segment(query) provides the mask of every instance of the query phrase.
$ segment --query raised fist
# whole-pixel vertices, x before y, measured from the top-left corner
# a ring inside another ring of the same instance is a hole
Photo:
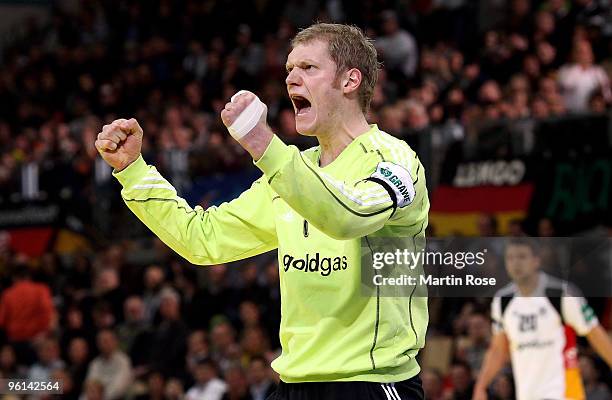
[[[256,95],[247,91],[240,91],[227,103],[221,113],[222,120],[230,133],[249,154],[256,160],[262,156],[273,137],[273,133],[267,125],[266,121],[267,115],[267,109],[266,105],[262,103]]]
[[[243,91],[233,96],[232,100],[226,104],[224,108],[221,112],[221,118],[226,127],[230,129],[244,110],[245,111],[253,101],[258,101],[263,107],[263,111],[256,122],[259,124],[266,124],[267,112],[267,107],[259,101],[256,95],[251,92]]]
[[[95,145],[102,158],[112,167],[117,171],[121,171],[137,159],[140,155],[142,144],[143,131],[136,120],[132,118],[128,120],[124,119],[117,119],[110,124],[104,126],[102,131],[98,135]]]

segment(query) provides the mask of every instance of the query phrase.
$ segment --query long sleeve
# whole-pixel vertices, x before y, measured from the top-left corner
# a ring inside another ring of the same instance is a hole
[[[155,167],[147,165],[141,157],[124,170],[113,174],[123,186],[121,193],[123,199],[132,212],[167,245],[179,254],[194,264],[205,265],[229,262],[249,257],[275,249],[278,245],[269,188],[263,179],[256,180],[251,188],[229,203],[224,203],[218,207],[211,207],[205,210],[201,206],[190,207],[185,200],[179,197],[170,183],[159,174]]]
[[[297,148],[285,144],[275,135],[265,153],[255,164],[263,171],[272,189],[299,214],[320,230],[329,236],[338,239],[348,239],[360,237],[377,231],[384,226],[394,212],[397,206],[407,202],[409,197],[414,198],[414,190],[408,171],[405,172],[406,187],[402,186],[403,192],[399,192],[397,187],[391,187],[385,180],[376,177],[376,164],[372,165],[370,174],[360,177],[353,182],[342,182],[331,176],[300,153]]]

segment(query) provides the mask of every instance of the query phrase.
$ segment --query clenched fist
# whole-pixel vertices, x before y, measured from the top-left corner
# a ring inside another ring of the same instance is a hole
[[[273,134],[266,122],[267,114],[267,107],[261,103],[255,94],[245,91],[234,96],[225,106],[221,113],[221,119],[232,135],[246,151],[250,153],[254,160],[258,160],[262,156],[271,140],[272,140]]]
[[[142,145],[143,130],[134,118],[128,120],[124,119],[117,119],[108,125],[104,125],[103,130],[98,135],[95,145],[102,158],[112,167],[117,171],[121,171],[133,162],[139,157],[141,151]]]
[[[226,104],[224,109],[221,112],[221,117],[223,122],[228,128],[234,124],[242,112],[246,110],[251,103],[258,100],[257,96],[251,92],[243,91],[233,96],[232,100]],[[263,111],[258,119],[258,123],[266,124],[267,111],[267,107],[261,103],[263,106]]]

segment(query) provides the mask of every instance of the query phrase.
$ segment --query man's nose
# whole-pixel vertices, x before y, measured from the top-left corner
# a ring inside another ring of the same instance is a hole
[[[288,86],[299,85],[301,82],[301,78],[299,73],[296,67],[289,72],[287,77],[286,80],[286,85]]]

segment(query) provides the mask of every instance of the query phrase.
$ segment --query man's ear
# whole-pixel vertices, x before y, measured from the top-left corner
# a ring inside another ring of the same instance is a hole
[[[343,92],[347,94],[357,91],[361,83],[362,79],[362,74],[360,70],[356,68],[353,68],[346,71],[344,75],[344,78],[342,82],[342,88]]]

